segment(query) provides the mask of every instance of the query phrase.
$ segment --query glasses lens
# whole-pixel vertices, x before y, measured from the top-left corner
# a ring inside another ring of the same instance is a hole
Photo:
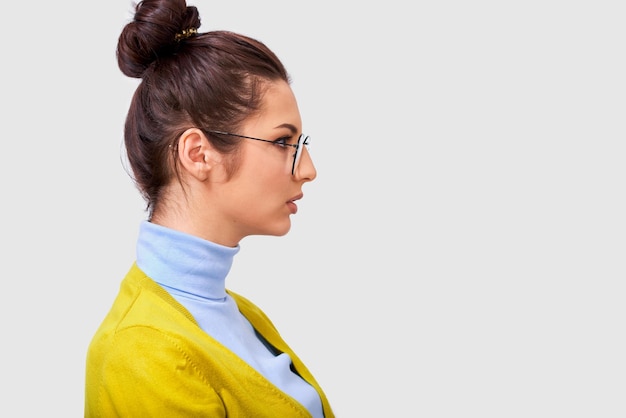
[[[303,148],[306,146],[308,150],[308,146],[310,142],[310,137],[303,134],[301,134],[298,140],[295,154],[294,155],[294,160],[292,170],[292,175],[294,174],[296,169],[298,166],[303,152]]]

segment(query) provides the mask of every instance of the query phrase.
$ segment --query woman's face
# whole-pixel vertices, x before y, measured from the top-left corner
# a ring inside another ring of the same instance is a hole
[[[297,166],[291,174],[295,148],[251,139],[241,139],[238,169],[231,178],[218,188],[219,196],[212,201],[218,206],[222,224],[234,240],[238,241],[247,235],[285,235],[289,230],[291,225],[290,216],[297,212],[297,199],[302,198],[302,185],[316,178],[316,170],[305,146]],[[272,141],[296,144],[302,131],[302,122],[295,97],[289,85],[282,81],[271,83],[265,94],[261,112],[246,121],[241,131],[232,133]]]

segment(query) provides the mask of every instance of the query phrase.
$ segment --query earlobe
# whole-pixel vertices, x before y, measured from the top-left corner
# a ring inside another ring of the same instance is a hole
[[[178,157],[184,170],[190,175],[200,181],[208,180],[210,171],[220,161],[219,153],[211,147],[209,142],[205,135],[200,129],[194,128],[190,128],[183,133],[179,138],[178,143]]]

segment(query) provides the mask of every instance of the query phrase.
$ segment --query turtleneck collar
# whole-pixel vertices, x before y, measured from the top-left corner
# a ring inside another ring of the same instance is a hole
[[[142,221],[137,242],[137,266],[149,277],[170,291],[174,291],[205,299],[218,300],[224,300],[226,296],[225,280],[231,268],[234,256],[238,253],[240,247],[226,247],[183,232],[178,231],[146,221]]]

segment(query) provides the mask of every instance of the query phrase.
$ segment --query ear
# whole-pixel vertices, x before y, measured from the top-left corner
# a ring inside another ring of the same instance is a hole
[[[187,173],[198,180],[203,181],[207,180],[212,169],[221,162],[221,154],[216,151],[210,144],[206,136],[200,129],[194,128],[190,128],[183,133],[179,138],[178,143],[178,156],[182,166]]]

